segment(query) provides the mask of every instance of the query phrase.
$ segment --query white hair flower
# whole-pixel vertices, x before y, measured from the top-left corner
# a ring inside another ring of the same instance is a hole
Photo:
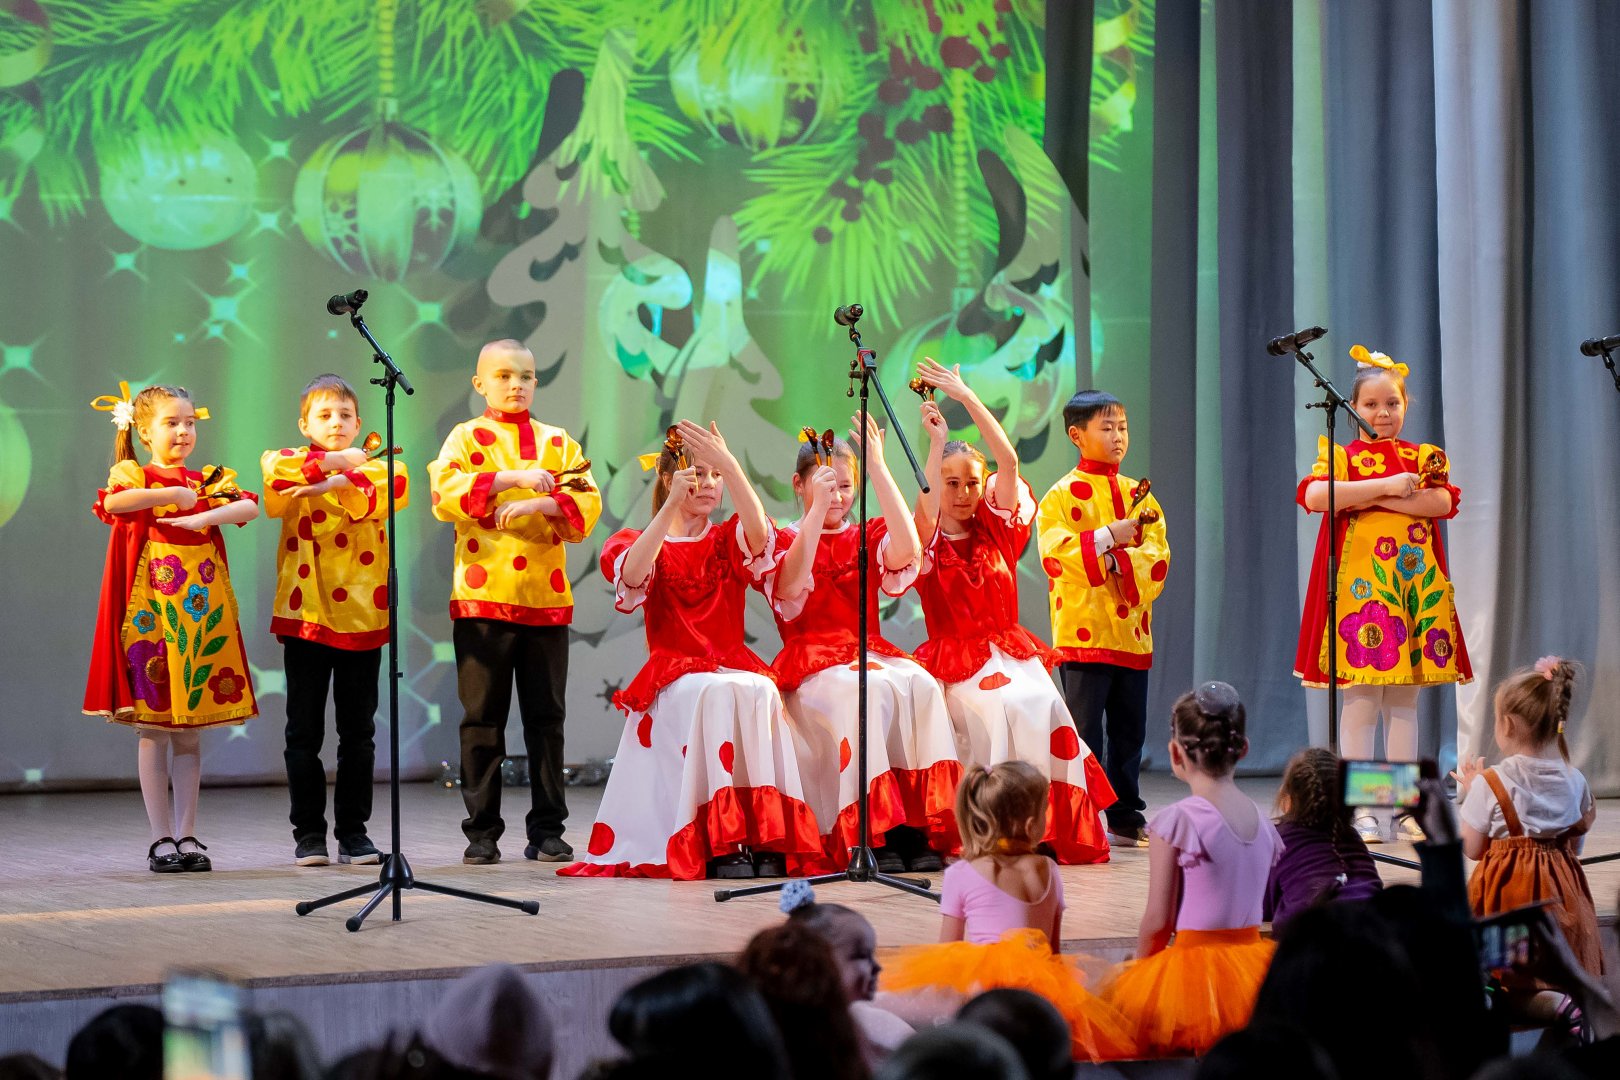
[[[127,431],[133,422],[135,412],[133,403],[129,401],[117,401],[111,409],[111,422],[121,431]]]

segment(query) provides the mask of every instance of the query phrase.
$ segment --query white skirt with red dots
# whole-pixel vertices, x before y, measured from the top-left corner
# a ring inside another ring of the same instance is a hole
[[[659,691],[648,712],[629,714],[584,859],[557,871],[564,876],[702,879],[709,860],[745,849],[814,858],[821,850],[820,835],[801,783],[797,743],[774,682],[764,675],[724,668],[684,675]]]
[[[928,671],[910,659],[870,654],[868,660],[868,780],[872,844],[882,847],[886,831],[905,824],[926,834],[930,846],[943,853],[960,848],[954,817],[955,794],[962,772],[957,742],[939,683]],[[837,664],[806,677],[797,689],[784,694],[786,707],[804,747],[801,759],[806,797],[822,829],[823,859],[795,861],[795,868],[808,873],[829,872],[847,867],[849,848],[860,843],[858,816],[859,770],[855,755],[858,744],[858,664]]]
[[[1080,737],[1068,709],[1049,672],[1038,658],[1018,660],[991,644],[989,660],[967,680],[944,684],[944,697],[966,764],[989,767],[1007,760],[1024,760],[1046,775],[1050,783],[1050,804],[1044,841],[1051,845],[1060,864],[1101,863],[1109,858],[1109,845],[1098,814],[1116,801],[1115,794],[1094,754]]]

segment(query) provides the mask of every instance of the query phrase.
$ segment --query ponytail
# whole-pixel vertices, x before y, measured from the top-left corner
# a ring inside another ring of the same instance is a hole
[[[1580,672],[1579,666],[1560,656],[1541,657],[1532,668],[1513,673],[1497,691],[1495,705],[1498,716],[1510,715],[1525,726],[1525,738],[1537,748],[1554,741],[1566,762],[1569,756],[1565,730],[1570,716],[1575,682]]]
[[[956,800],[957,827],[962,839],[962,857],[971,859],[1001,851],[1032,851],[1041,839],[1040,835],[1029,835],[1031,822],[1038,826],[1044,820],[1049,786],[1045,777],[1028,762],[1014,760],[1001,763],[989,769],[979,766],[969,767],[959,785]]]

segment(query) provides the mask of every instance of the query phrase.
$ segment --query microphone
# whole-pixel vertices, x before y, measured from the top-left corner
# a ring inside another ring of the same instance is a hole
[[[347,294],[337,294],[330,297],[326,306],[328,312],[333,315],[347,315],[356,313],[368,298],[369,294],[365,289],[358,289]]]
[[[1580,344],[1579,348],[1581,353],[1587,356],[1594,357],[1620,348],[1620,334],[1607,337],[1587,339]]]
[[[1303,329],[1293,334],[1275,338],[1267,344],[1267,352],[1274,356],[1280,356],[1299,353],[1305,346],[1324,336],[1328,331],[1324,328],[1318,326]]]
[[[852,327],[864,315],[864,308],[858,304],[851,304],[837,308],[835,315],[835,321],[839,326]]]

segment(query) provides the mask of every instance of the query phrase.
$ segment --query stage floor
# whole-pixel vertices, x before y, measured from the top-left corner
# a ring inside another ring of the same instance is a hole
[[[714,883],[558,878],[555,865],[524,861],[521,832],[509,834],[500,865],[463,867],[459,792],[415,783],[403,790],[404,848],[416,874],[424,880],[540,902],[539,916],[417,892],[406,894],[402,923],[390,923],[386,904],[354,935],[342,927],[360,901],[346,902],[299,918],[292,905],[376,879],[376,867],[293,866],[283,789],[206,789],[199,830],[216,867],[212,874],[153,875],[145,868],[145,819],[137,792],[0,796],[6,830],[7,872],[0,880],[0,1003],[152,986],[173,966],[207,966],[257,986],[428,977],[498,959],[543,969],[638,965],[738,950],[754,932],[779,920],[773,895],[714,903]],[[1065,938],[1076,951],[1118,953],[1132,945],[1147,886],[1146,849],[1116,851],[1109,865],[1065,868]],[[823,887],[821,895],[858,908],[873,922],[883,947],[936,940],[939,919],[932,903],[877,886],[839,883]],[[570,843],[582,851],[601,789],[570,788]],[[1620,800],[1603,801],[1588,852],[1620,850]],[[1588,869],[1600,916],[1614,916],[1620,861]],[[1186,792],[1173,778],[1144,777],[1149,806],[1161,806]],[[387,840],[386,789],[378,787],[374,839]],[[1244,780],[1246,791],[1269,807],[1276,780]],[[1385,866],[1386,882],[1415,881],[1415,873]],[[523,806],[525,791],[509,789],[509,805]],[[1411,854],[1404,845],[1386,845],[1391,854]]]

